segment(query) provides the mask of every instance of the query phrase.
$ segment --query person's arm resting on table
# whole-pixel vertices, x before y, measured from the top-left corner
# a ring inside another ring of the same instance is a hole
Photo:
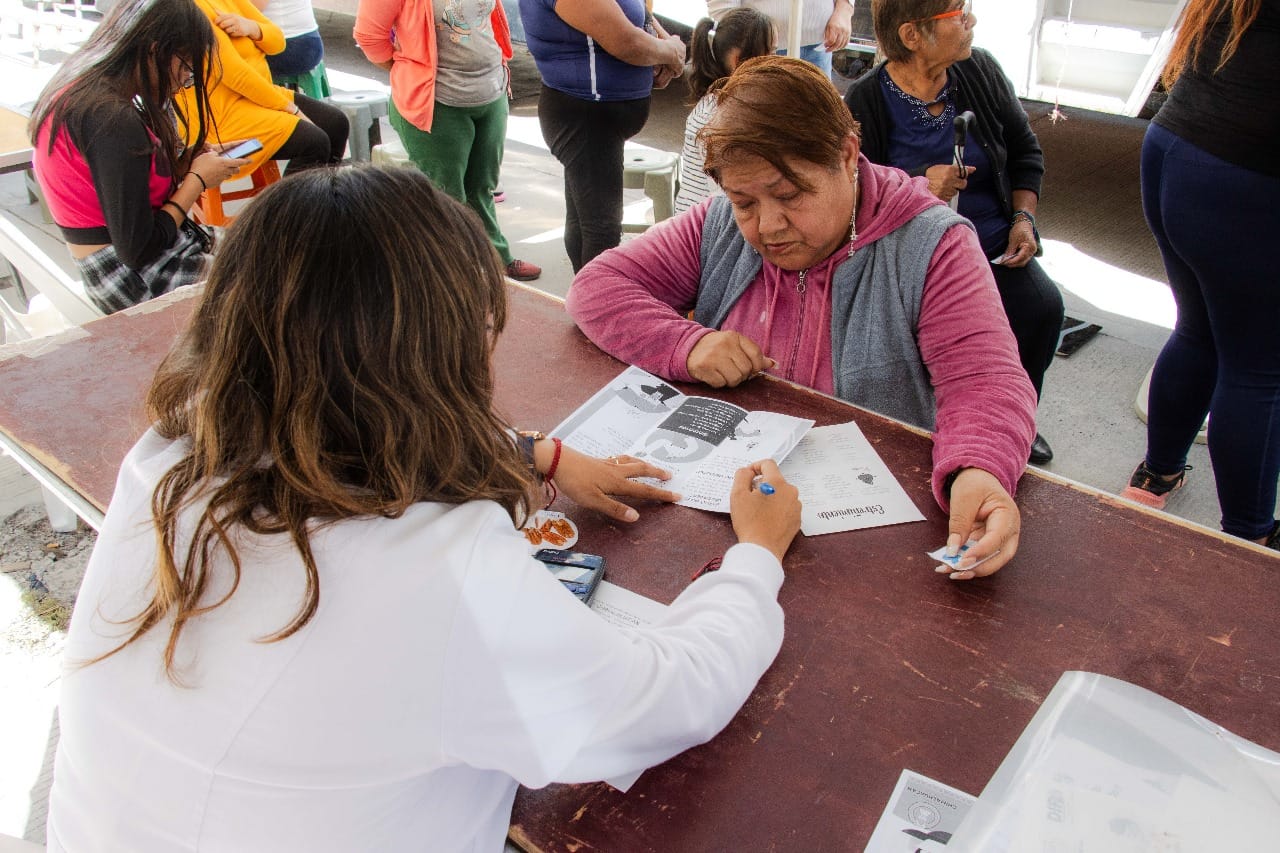
[[[712,330],[686,318],[695,303],[700,279],[700,244],[708,201],[679,216],[665,220],[634,239],[597,257],[580,271],[569,292],[565,306],[577,325],[596,345],[612,356],[673,381],[702,381],[714,387],[735,386],[774,365],[753,340],[736,332]]]
[[[1035,392],[1019,361],[1015,344],[988,266],[972,262],[982,254],[975,233],[966,226],[954,226],[942,238],[929,265],[918,327],[919,346],[935,391],[937,412],[933,454],[933,489],[940,506],[950,514],[948,545],[960,545],[972,537],[978,540],[951,577],[962,580],[994,573],[1016,553],[1021,517],[1012,496],[1026,464],[1035,429]],[[992,558],[970,571],[972,563],[994,554]]]
[[[783,578],[781,560],[799,527],[800,505],[795,487],[785,482],[771,459],[737,471],[731,498],[733,524],[740,543],[726,551],[720,570],[700,577],[679,595],[656,626],[623,630],[609,624],[571,597],[545,569],[530,558],[524,540],[513,536],[506,516],[491,510],[468,570],[445,669],[441,742],[450,757],[467,766],[504,772],[529,787],[606,779],[648,768],[715,736],[737,713],[780,648],[784,616],[776,600]],[[765,495],[751,486],[758,476],[775,485],[775,494]]]
[[[535,470],[544,477],[554,469],[553,482],[558,489],[580,506],[597,511],[618,521],[631,522],[638,520],[639,514],[634,508],[618,500],[613,496],[663,502],[676,502],[682,497],[676,493],[631,478],[647,477],[663,481],[671,479],[671,473],[648,462],[628,456],[619,456],[609,460],[592,457],[558,443],[554,438],[543,438],[534,442],[532,451]]]

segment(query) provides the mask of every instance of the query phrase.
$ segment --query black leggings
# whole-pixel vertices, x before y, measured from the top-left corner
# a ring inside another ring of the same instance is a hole
[[[991,265],[1001,300],[1017,343],[1020,360],[1034,387],[1038,398],[1041,393],[1045,373],[1052,362],[1058,345],[1064,314],[1063,298],[1056,284],[1033,258],[1025,267],[1015,268],[998,265]]]
[[[625,141],[643,129],[649,113],[650,98],[619,101],[588,101],[571,96],[543,85],[538,106],[538,117],[544,140],[564,170],[566,215],[564,242],[575,273],[596,256],[620,243],[623,209],[623,148]]]
[[[344,155],[349,133],[349,124],[345,114],[331,104],[297,93],[294,101],[301,113],[312,121],[299,120],[295,130],[279,149],[272,155],[272,159],[290,161],[286,171],[290,173],[320,166],[340,163]]]

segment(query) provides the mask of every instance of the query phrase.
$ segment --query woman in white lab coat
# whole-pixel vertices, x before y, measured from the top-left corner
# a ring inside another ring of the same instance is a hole
[[[501,850],[516,786],[594,780],[639,771],[713,736],[733,717],[781,646],[780,561],[800,523],[797,495],[768,460],[738,472],[731,519],[740,542],[725,553],[722,568],[691,583],[658,627],[625,631],[598,619],[532,558],[518,526],[542,502],[539,478],[550,478],[577,502],[627,523],[637,512],[614,498],[671,500],[672,493],[627,478],[663,472],[626,456],[612,463],[575,453],[552,438],[520,442],[492,409],[491,349],[507,318],[500,262],[475,217],[414,170],[314,170],[265,190],[232,228],[188,329],[158,372],[148,400],[153,425],[127,457],[80,594],[69,636],[48,836],[51,850]],[[776,492],[763,495],[754,484],[764,478]]]

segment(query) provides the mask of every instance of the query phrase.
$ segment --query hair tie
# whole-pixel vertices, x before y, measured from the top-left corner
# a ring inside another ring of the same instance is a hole
[[[716,28],[714,24],[707,32],[707,38],[709,50],[713,59],[716,60],[714,49],[714,38],[716,34]]]

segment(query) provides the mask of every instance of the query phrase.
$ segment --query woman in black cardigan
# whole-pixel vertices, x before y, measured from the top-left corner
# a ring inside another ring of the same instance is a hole
[[[1039,396],[1045,374],[1056,350],[1063,317],[1061,292],[1034,259],[1041,251],[1034,219],[1044,167],[1042,150],[1008,78],[990,54],[971,46],[976,17],[962,0],[872,0],[876,37],[887,60],[852,84],[844,100],[862,127],[862,151],[872,162],[891,165],[928,178],[931,191],[946,202],[959,194],[958,210],[975,224],[1018,346],[1021,361]],[[953,164],[954,118],[969,110],[975,115],[969,131],[963,173]],[[1047,442],[1037,433],[1029,461],[1043,465],[1054,456]]]

